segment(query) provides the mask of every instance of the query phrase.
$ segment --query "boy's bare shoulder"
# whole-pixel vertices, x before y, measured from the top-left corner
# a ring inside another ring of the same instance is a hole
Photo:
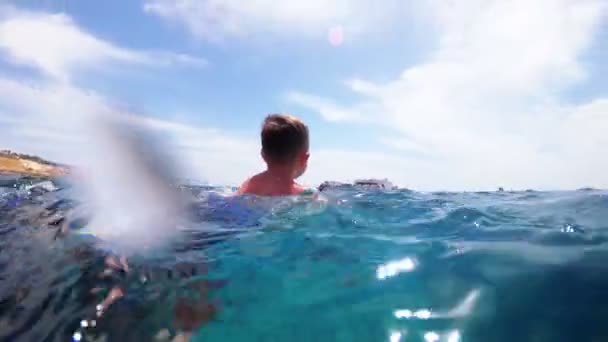
[[[237,194],[244,194],[250,191],[251,183],[253,177],[251,177],[243,182],[239,188]]]
[[[258,192],[258,188],[260,187],[260,183],[263,178],[264,173],[262,172],[251,177],[244,182],[243,183],[239,189],[238,193],[241,194],[250,193],[254,193]]]

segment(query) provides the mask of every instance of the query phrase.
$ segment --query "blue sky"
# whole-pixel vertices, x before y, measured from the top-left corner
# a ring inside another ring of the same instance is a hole
[[[62,161],[77,162],[78,151],[92,141],[78,121],[89,113],[122,113],[166,140],[166,147],[187,164],[190,176],[216,183],[238,184],[244,177],[263,168],[259,155],[258,131],[261,120],[269,112],[290,112],[305,119],[312,131],[312,163],[303,181],[312,185],[326,179],[349,180],[365,177],[387,177],[400,185],[423,190],[464,190],[493,189],[497,187],[556,189],[590,186],[608,187],[608,158],[605,153],[608,125],[608,23],[606,0],[553,0],[523,1],[475,0],[453,1],[425,0],[376,2],[368,0],[307,1],[161,0],[85,2],[72,0],[6,1],[0,8],[0,127],[3,131],[0,146],[37,154]],[[340,43],[329,42],[328,32],[341,32]]]

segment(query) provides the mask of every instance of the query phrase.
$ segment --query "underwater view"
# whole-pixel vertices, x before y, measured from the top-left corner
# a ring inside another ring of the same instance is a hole
[[[608,295],[608,192],[590,189],[566,192],[511,192],[425,193],[406,190],[378,190],[355,187],[325,187],[318,198],[286,199],[265,203],[263,199],[224,196],[234,190],[200,185],[179,186],[180,191],[193,199],[189,207],[189,223],[180,227],[180,237],[145,253],[135,253],[127,257],[96,243],[96,237],[86,233],[89,218],[85,204],[79,201],[71,184],[62,178],[3,176],[0,180],[0,341],[11,341],[194,341],[607,341]]]

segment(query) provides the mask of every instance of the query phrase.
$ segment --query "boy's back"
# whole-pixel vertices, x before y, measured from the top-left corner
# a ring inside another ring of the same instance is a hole
[[[261,132],[262,150],[262,157],[267,165],[267,170],[252,177],[245,182],[239,190],[239,194],[251,194],[261,196],[281,196],[301,194],[305,189],[294,181],[306,171],[309,155],[309,135],[307,126],[300,120],[292,116],[275,114],[267,116],[264,121]]]

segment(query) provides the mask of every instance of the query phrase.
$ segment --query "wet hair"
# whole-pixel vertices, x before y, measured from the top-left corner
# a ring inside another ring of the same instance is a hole
[[[289,162],[295,159],[299,153],[309,150],[309,136],[308,127],[299,119],[290,115],[280,114],[271,114],[266,117],[263,123],[261,133],[262,150],[268,161],[275,162]]]

